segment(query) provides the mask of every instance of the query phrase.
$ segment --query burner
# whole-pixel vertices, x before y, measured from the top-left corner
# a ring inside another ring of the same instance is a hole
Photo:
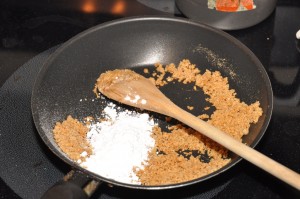
[[[31,110],[31,93],[35,78],[44,62],[48,57],[56,48],[55,47],[38,55],[18,69],[5,83],[1,88],[0,97],[0,144],[1,148],[0,157],[2,161],[0,165],[0,177],[12,190],[22,198],[40,198],[42,194],[56,182],[63,178],[64,175],[72,169],[51,152],[41,140],[36,130],[32,119]],[[197,198],[211,198],[216,196],[230,184],[238,172],[231,171],[225,173],[228,175],[221,175],[207,182],[197,184],[175,189],[156,191],[130,189],[126,188],[105,186],[104,182],[91,198],[124,198],[130,196],[134,198],[150,198],[167,197],[184,198],[188,197]]]

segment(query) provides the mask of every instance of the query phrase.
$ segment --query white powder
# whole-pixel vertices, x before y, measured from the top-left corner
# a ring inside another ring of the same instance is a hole
[[[140,100],[140,103],[145,104],[148,102],[144,99],[141,99],[142,98],[138,95],[135,95],[135,96],[132,100],[131,97],[127,95],[124,99],[133,103],[136,103]]]
[[[106,121],[95,123],[90,126],[90,130],[87,135],[87,138],[93,148],[93,154],[88,158],[81,165],[91,171],[98,174],[103,177],[113,179],[120,182],[135,184],[140,184],[139,179],[133,171],[133,168],[143,169],[147,163],[148,153],[155,145],[155,141],[151,136],[154,123],[153,119],[150,118],[148,114],[142,114],[132,111],[125,111],[117,113],[117,109],[115,104],[111,103],[104,109],[104,114]]]

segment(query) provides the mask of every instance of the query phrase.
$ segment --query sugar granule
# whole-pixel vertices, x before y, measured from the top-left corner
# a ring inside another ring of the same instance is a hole
[[[87,139],[92,147],[94,152],[80,165],[91,171],[98,174],[103,177],[110,178],[121,182],[135,184],[140,184],[139,178],[136,175],[133,170],[136,169],[143,169],[145,164],[147,164],[148,154],[151,151],[155,144],[155,140],[151,137],[152,129],[155,124],[148,114],[144,113],[138,113],[134,111],[124,111],[117,113],[115,105],[111,103],[104,110],[105,121],[95,123],[90,125],[87,135]]]

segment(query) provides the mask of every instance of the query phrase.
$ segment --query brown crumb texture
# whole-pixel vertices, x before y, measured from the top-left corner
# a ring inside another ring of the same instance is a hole
[[[210,116],[207,114],[202,114],[198,116],[200,119],[209,119]]]
[[[185,84],[193,82],[195,82],[196,75],[200,73],[200,69],[196,68],[195,64],[191,64],[191,62],[187,59],[183,59],[179,64],[177,68],[174,64],[170,64],[166,66],[166,71],[167,71],[172,74],[172,77],[180,82],[182,82]]]
[[[143,185],[157,185],[178,183],[195,179],[215,171],[219,169],[230,162],[227,149],[192,129],[181,125],[169,126],[171,133],[164,132],[158,127],[154,128],[153,135],[156,142],[155,148],[150,152],[148,163],[143,170],[135,171]],[[236,93],[234,89],[230,89],[227,78],[222,76],[219,71],[213,71],[206,70],[202,75],[198,68],[188,60],[182,60],[177,67],[173,64],[169,64],[164,67],[160,64],[155,64],[158,69],[155,74],[154,80],[156,85],[161,86],[165,85],[164,79],[167,75],[169,79],[184,83],[192,83],[194,90],[202,89],[207,96],[206,100],[216,109],[211,115],[205,114],[198,116],[199,118],[209,120],[207,121],[241,142],[242,136],[248,134],[251,123],[256,123],[262,114],[262,110],[258,101],[248,105],[236,97]],[[207,161],[203,161],[200,154],[206,154]],[[185,155],[179,155],[178,151],[183,151]],[[198,151],[198,156],[192,153],[192,151]],[[203,108],[207,111],[210,107],[208,106]]]
[[[80,155],[83,151],[87,151],[88,157],[92,152],[91,146],[89,144],[86,140],[86,135],[88,131],[88,128],[82,123],[75,119],[71,116],[68,116],[67,119],[62,122],[57,122],[53,130],[53,133],[54,139],[63,152],[67,154],[69,158],[75,161],[79,160],[84,161],[86,157],[81,157]]]
[[[162,132],[159,127],[154,127],[153,136],[156,142],[155,149],[150,154],[148,163],[144,170],[135,171],[139,177],[143,185],[158,185],[178,183],[195,179],[208,174],[217,170],[225,165],[231,160],[227,158],[227,151],[220,147],[216,144],[209,141],[208,139],[192,129],[180,125],[170,126],[171,133]],[[190,151],[185,153],[189,158],[179,155],[178,151],[182,150],[197,151],[202,154],[207,153],[209,157],[212,157],[208,163],[201,161],[200,155],[193,156]],[[206,145],[207,141],[211,144]],[[156,152],[159,150],[162,154]]]
[[[167,81],[163,78],[165,78],[165,73],[166,75],[165,69],[164,69],[162,64],[158,63],[154,65],[156,69],[156,70],[157,71],[152,74],[153,78],[151,78],[151,81],[154,82],[155,85],[159,86],[163,86],[167,84]]]
[[[262,110],[258,101],[252,104],[248,105],[236,97],[236,93],[234,89],[229,88],[228,80],[226,77],[222,77],[219,71],[212,72],[208,70],[203,74],[197,76],[196,81],[196,85],[203,89],[205,94],[209,95],[208,101],[213,105],[216,109],[211,116],[208,122],[213,125],[217,127],[223,131],[229,134],[238,140],[241,140],[242,136],[248,134],[251,123],[257,123],[258,119],[262,114]]]
[[[194,91],[197,87],[202,89],[209,97],[205,99],[213,105],[216,109],[210,117],[207,117],[204,113],[200,118],[204,119],[211,118],[207,121],[238,140],[241,140],[243,135],[248,134],[251,123],[256,123],[262,114],[262,110],[258,101],[248,105],[237,98],[235,90],[230,88],[227,77],[223,77],[219,71],[214,71],[206,70],[202,75],[199,69],[187,59],[185,59],[180,62],[178,66],[172,63],[164,67],[160,64],[156,64],[157,68],[159,65],[159,71],[165,71],[163,76],[156,80],[156,85],[165,85],[158,82],[163,81],[163,77],[169,73],[174,80],[185,83],[194,83]],[[208,106],[203,109],[208,110]]]

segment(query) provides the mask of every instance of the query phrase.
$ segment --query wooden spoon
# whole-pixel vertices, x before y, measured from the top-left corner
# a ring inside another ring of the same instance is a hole
[[[299,190],[300,190],[300,176],[299,174],[280,164],[250,147],[240,142],[213,126],[180,108],[169,99],[149,80],[141,75],[138,74],[133,71],[126,69],[120,70],[118,69],[113,71],[109,71],[100,75],[95,86],[102,94],[116,101],[138,108],[152,111],[166,115],[176,119],[184,123],[235,153],[245,159]]]

